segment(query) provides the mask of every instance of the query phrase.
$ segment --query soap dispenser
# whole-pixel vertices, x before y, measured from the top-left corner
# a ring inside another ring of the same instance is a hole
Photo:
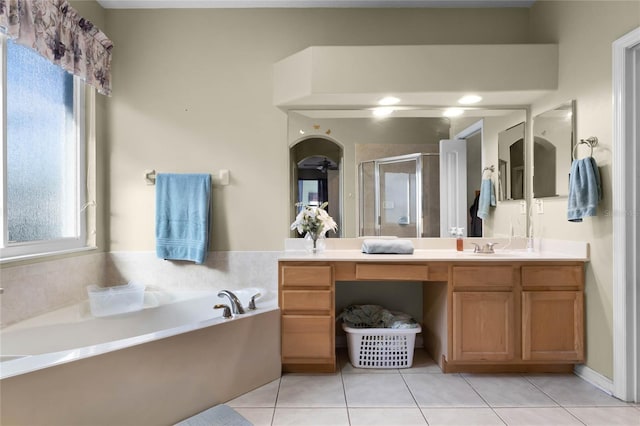
[[[458,229],[457,227],[456,240],[456,250],[459,251],[463,251],[463,232],[464,228],[459,227]]]

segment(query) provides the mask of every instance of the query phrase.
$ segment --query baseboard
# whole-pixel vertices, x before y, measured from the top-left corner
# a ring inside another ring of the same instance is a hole
[[[602,390],[608,394],[613,396],[613,381],[592,369],[586,366],[581,364],[574,367],[574,372],[577,376],[590,383]]]

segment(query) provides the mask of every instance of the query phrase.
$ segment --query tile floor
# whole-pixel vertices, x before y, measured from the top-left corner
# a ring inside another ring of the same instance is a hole
[[[417,349],[411,369],[355,369],[350,365],[346,352],[338,351],[339,373],[318,375],[286,374],[279,379],[226,403],[257,426],[269,425],[276,426],[286,425],[299,426],[386,425],[390,426],[411,425],[611,425],[640,426],[640,405],[624,403],[610,396],[574,375],[522,374],[494,375],[470,374],[442,374],[439,368],[421,349]]]

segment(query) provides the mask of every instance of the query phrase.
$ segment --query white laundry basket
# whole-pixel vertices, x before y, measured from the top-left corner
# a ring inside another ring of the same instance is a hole
[[[350,362],[354,367],[383,369],[388,368],[408,368],[412,366],[416,334],[422,331],[419,325],[415,328],[398,329],[382,328],[368,328],[360,325],[343,322],[342,326],[347,336],[348,349]]]

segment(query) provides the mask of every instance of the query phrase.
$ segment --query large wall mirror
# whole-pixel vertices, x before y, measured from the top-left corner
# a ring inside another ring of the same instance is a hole
[[[466,184],[466,204],[460,206],[466,211],[467,221],[458,225],[466,228],[465,235],[490,237],[507,235],[509,226],[523,228],[515,230],[515,235],[526,235],[526,225],[520,216],[503,220],[513,214],[504,206],[492,207],[492,212],[503,212],[494,219],[489,218],[479,227],[472,222],[471,210],[478,197],[484,167],[494,166],[493,179],[498,190],[498,159],[500,134],[517,125],[524,127],[526,112],[521,109],[467,109],[461,117],[444,117],[442,108],[410,108],[395,110],[389,117],[374,117],[371,110],[307,110],[289,111],[288,134],[291,204],[300,201],[305,176],[310,180],[322,179],[323,164],[327,164],[328,184],[324,196],[329,202],[329,211],[332,216],[339,218],[340,236],[350,238],[373,235],[394,235],[406,237],[439,237],[441,233],[439,222],[440,193],[439,146],[441,140],[466,139],[466,169],[460,171]],[[520,168],[518,177],[523,182],[520,194],[515,190],[510,192],[523,199],[526,174],[523,160],[521,165],[514,159],[509,167]],[[312,201],[322,190],[309,190]],[[507,229],[499,229],[499,223],[506,223]]]
[[[568,196],[568,180],[572,160],[571,155],[575,142],[575,101],[569,101],[555,108],[535,116],[533,120],[534,153],[533,166],[533,198],[539,198],[561,196]]]

